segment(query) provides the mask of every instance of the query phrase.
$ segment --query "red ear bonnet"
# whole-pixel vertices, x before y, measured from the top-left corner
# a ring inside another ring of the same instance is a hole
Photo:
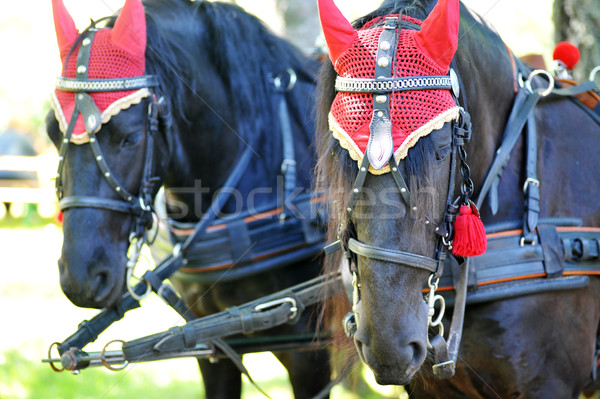
[[[127,0],[114,24],[114,28],[104,28],[97,30],[91,43],[77,43],[79,36],[72,19],[61,0],[52,0],[55,26],[63,67],[62,77],[76,78],[77,56],[82,45],[91,45],[87,74],[88,79],[117,79],[143,76],[145,72],[146,22],[143,6],[140,0]],[[149,96],[150,92],[147,88],[143,89],[111,92],[95,92],[89,93],[101,114],[101,123],[106,123],[112,116]],[[52,96],[52,106],[62,131],[65,133],[75,106],[75,92],[56,89]],[[81,115],[79,115],[70,141],[78,144],[85,143],[89,140]],[[75,43],[77,47],[69,54]]]
[[[430,14],[422,24],[421,31],[416,33],[415,38],[417,43],[424,52],[443,69],[448,69],[457,48],[460,12],[458,0],[439,0],[433,9]]]
[[[53,11],[53,15],[58,44],[60,52],[61,60],[63,60],[79,35],[72,18],[66,9],[62,0],[52,0]]]
[[[396,29],[396,47],[391,66],[391,78],[439,76],[448,76],[450,63],[457,49],[459,18],[459,0],[440,0],[424,21],[405,15],[401,17],[405,25]],[[400,18],[397,14],[374,18],[356,31],[331,0],[319,0],[319,11],[324,34],[330,53],[330,58],[339,77],[343,79],[376,79],[375,68],[380,39],[387,18]],[[450,90],[442,89],[394,91],[389,93],[389,113],[394,155],[397,161],[403,159],[419,139],[458,117],[458,107]],[[357,162],[361,163],[371,135],[370,125],[373,115],[374,94],[361,92],[338,91],[332,105],[329,116],[329,125],[333,135]],[[378,169],[370,168],[371,173],[380,174],[390,171],[388,164]]]
[[[332,63],[335,64],[339,56],[350,47],[352,43],[358,36],[358,34],[336,6],[333,0],[319,0],[318,3],[320,20]]]

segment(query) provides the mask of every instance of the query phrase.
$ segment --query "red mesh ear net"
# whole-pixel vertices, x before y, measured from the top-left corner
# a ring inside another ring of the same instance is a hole
[[[107,79],[135,77],[144,75],[145,69],[145,57],[136,58],[129,52],[114,45],[111,40],[111,29],[100,29],[95,35],[91,45],[88,75],[88,79]],[[116,101],[136,91],[103,92],[91,93],[90,94],[101,113]],[[55,93],[68,123],[75,105],[75,93],[56,89]],[[64,66],[64,76],[70,78],[76,78],[76,60],[79,49],[78,47],[71,55]],[[73,134],[77,135],[83,133],[85,129],[81,115],[79,114]]]
[[[126,0],[125,4],[112,29],[106,28],[96,32],[91,45],[88,69],[88,79],[117,79],[144,76],[145,70],[146,26],[144,9],[140,0]],[[61,58],[63,65],[63,77],[76,78],[76,63],[80,45],[68,55],[70,50],[79,35],[72,19],[61,0],[53,0],[53,10],[58,43],[61,51]],[[122,104],[114,103],[136,92],[137,90],[114,92],[95,92],[90,94],[101,113],[105,111],[112,105],[116,108],[116,113],[122,107],[128,106],[133,102],[122,101]],[[59,107],[68,125],[75,106],[75,93],[56,89],[55,92],[58,103],[53,106]],[[82,116],[79,115],[73,131],[73,136],[78,136],[85,132]]]
[[[410,134],[426,124],[442,113],[457,106],[448,90],[419,90],[415,91],[394,92],[390,99],[390,111],[393,127],[394,149],[398,148]],[[373,95],[369,93],[358,93],[338,92],[331,107],[331,113],[340,127],[357,145],[364,154],[370,135],[369,126],[373,111]],[[335,67],[338,74],[343,77],[373,79],[378,42],[383,27],[369,28],[383,20],[382,16],[366,24],[358,33],[359,37],[347,51],[341,55]],[[433,60],[419,49],[415,41],[416,30],[402,29],[399,36],[395,58],[393,62],[393,77],[436,75],[446,75],[448,71],[443,69]],[[404,20],[421,25],[421,21],[403,15]]]

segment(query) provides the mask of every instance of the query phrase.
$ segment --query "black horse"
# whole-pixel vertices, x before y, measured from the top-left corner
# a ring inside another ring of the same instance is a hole
[[[273,35],[259,20],[234,5],[209,1],[153,0],[128,0],[119,16],[95,23],[80,36],[60,0],[53,0],[54,13],[64,70],[55,98],[54,111],[47,116],[47,131],[62,155],[57,184],[63,217],[64,242],[59,264],[61,287],[69,299],[77,306],[99,308],[117,306],[127,287],[126,266],[132,243],[152,237],[151,203],[161,185],[165,186],[167,214],[173,227],[193,225],[209,211],[215,197],[225,201],[208,232],[226,232],[203,249],[218,258],[224,241],[232,253],[230,261],[213,269],[221,272],[211,280],[197,270],[192,258],[198,253],[191,244],[187,270],[175,284],[195,316],[201,317],[269,294],[317,276],[322,271],[318,255],[323,245],[318,233],[308,241],[288,225],[299,224],[309,233],[314,218],[302,218],[299,199],[310,192],[315,159],[313,102],[318,62],[304,56],[286,41]],[[275,354],[288,370],[295,397],[312,397],[329,385],[329,354],[324,350],[307,351],[282,351]],[[199,361],[208,397],[238,398],[241,393],[241,374],[232,361]],[[268,331],[270,337],[313,335],[316,323],[309,308],[296,325],[287,324]],[[79,133],[65,117],[65,110],[74,107],[86,117]],[[107,79],[118,85],[129,83],[114,95],[94,86],[100,79]],[[232,173],[242,173],[235,183],[218,195]],[[114,104],[122,110],[104,118]],[[282,261],[263,262],[275,256],[288,256]],[[173,239],[181,238],[181,229],[173,228]],[[250,226],[252,219],[260,222],[257,230]],[[80,55],[91,45],[87,60]],[[82,103],[92,98],[92,110]],[[102,118],[104,124],[91,126]]]
[[[490,264],[506,262],[521,265],[540,256],[543,251],[557,251],[557,274],[550,271],[555,263],[549,262],[522,284],[541,288],[515,292],[519,284],[503,283],[494,286],[504,295],[488,297],[466,306],[463,335],[454,378],[441,381],[434,379],[430,369],[423,367],[434,332],[428,329],[428,306],[422,293],[432,272],[439,272],[440,259],[447,251],[457,207],[453,199],[479,195],[502,138],[518,93],[531,70],[517,61],[494,30],[480,17],[452,1],[387,1],[377,10],[355,22],[354,29],[399,31],[396,15],[403,19],[401,30],[420,30],[420,34],[404,33],[402,44],[419,42],[414,54],[428,53],[429,63],[448,58],[443,76],[450,66],[458,75],[456,83],[425,88],[420,93],[451,91],[458,104],[472,116],[472,138],[467,142],[468,122],[464,113],[420,138],[397,167],[400,177],[391,172],[378,175],[362,173],[357,149],[343,139],[339,126],[348,118],[347,127],[366,115],[350,115],[350,103],[360,110],[361,95],[366,103],[385,107],[389,90],[374,93],[352,87],[352,66],[365,64],[373,80],[373,68],[385,68],[381,52],[389,50],[390,39],[383,36],[369,48],[368,31],[357,35],[349,23],[341,19],[331,1],[321,1],[321,16],[327,38],[330,21],[339,21],[327,41],[336,67],[324,66],[320,87],[318,132],[318,182],[330,191],[333,216],[342,215],[329,223],[331,237],[338,236],[350,259],[350,269],[354,275],[354,311],[358,316],[352,334],[361,359],[372,369],[379,384],[410,384],[411,397],[470,398],[579,397],[596,366],[600,312],[597,246],[600,218],[597,147],[600,143],[599,120],[569,97],[551,95],[539,101],[527,126],[537,128],[536,147],[520,135],[497,186],[492,185],[480,216],[489,232],[523,227],[523,217],[539,211],[537,246],[524,231],[505,233],[514,238],[509,247],[496,246],[498,236],[490,235],[487,255],[480,257]],[[562,290],[552,291],[552,283],[566,281],[572,244],[562,236],[552,245],[544,245],[543,231],[564,231],[546,218],[576,218],[594,234],[588,255],[592,276],[584,277],[580,288],[566,284]],[[421,57],[396,67],[392,79],[409,76],[423,77]],[[405,114],[391,114],[390,119],[403,120],[415,117],[410,91],[397,94],[406,101]],[[374,130],[377,111],[360,120],[371,124],[371,138],[386,129]],[[454,29],[445,18],[455,6],[457,36],[448,36]],[[470,272],[480,278],[486,271],[475,256]],[[474,283],[467,299],[486,293],[485,287]],[[526,89],[533,95],[550,84],[537,77],[539,88]],[[462,266],[444,268],[444,276],[454,275]],[[539,186],[539,208],[529,193]],[[337,270],[340,262],[332,260],[327,267]],[[429,43],[424,43],[434,30],[439,33]],[[400,45],[394,50],[403,53],[410,51]],[[348,113],[333,113],[336,105]],[[436,22],[425,27],[427,17]],[[414,85],[425,85],[423,78]],[[360,175],[367,177],[361,186]],[[430,54],[437,45],[438,54]],[[403,176],[409,183],[398,182]]]

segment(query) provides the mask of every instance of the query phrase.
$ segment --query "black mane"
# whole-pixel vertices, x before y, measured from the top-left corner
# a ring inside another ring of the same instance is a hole
[[[294,69],[301,81],[313,83],[316,79],[317,66],[308,60],[293,46],[272,34],[258,19],[232,4],[205,1],[161,0],[149,0],[144,2],[147,19],[147,73],[158,76],[161,90],[169,102],[172,110],[177,110],[184,121],[190,124],[194,115],[188,101],[210,103],[205,97],[203,74],[205,68],[197,64],[204,59],[215,68],[228,93],[227,97],[235,112],[238,125],[232,127],[245,142],[256,142],[255,134],[263,136],[279,124],[276,113],[266,111],[274,108],[271,102],[273,87],[269,80],[275,75],[290,67]],[[269,140],[257,144],[279,147],[278,136],[271,134]],[[298,90],[294,90],[291,101],[302,97]],[[305,120],[304,115],[297,120]]]

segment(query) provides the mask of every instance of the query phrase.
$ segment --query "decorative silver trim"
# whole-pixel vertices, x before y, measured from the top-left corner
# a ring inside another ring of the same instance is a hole
[[[418,90],[439,89],[444,89],[448,90],[452,89],[452,82],[450,76],[426,76],[410,77],[392,78],[370,79],[362,79],[346,78],[337,76],[335,84],[335,90],[342,92],[371,93],[384,93],[398,91]]]
[[[155,86],[157,86],[157,79],[153,76],[145,76],[120,79],[114,79],[82,80],[67,78],[61,76],[56,78],[55,88],[61,90],[73,92],[99,92],[120,91],[133,90]]]

